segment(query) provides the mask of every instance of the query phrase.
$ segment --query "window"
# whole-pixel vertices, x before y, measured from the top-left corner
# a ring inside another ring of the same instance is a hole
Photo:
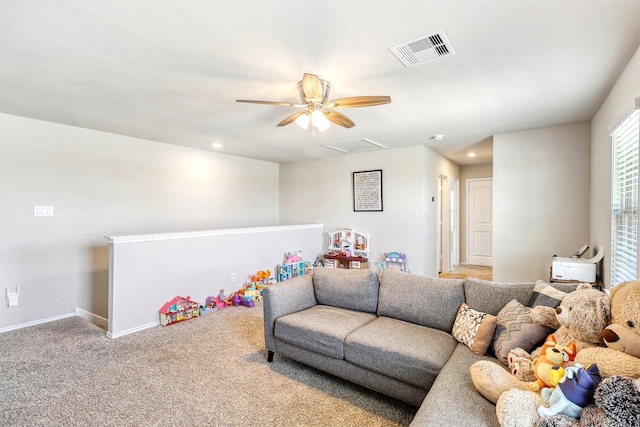
[[[636,110],[622,122],[612,133],[612,230],[611,253],[611,285],[614,286],[625,281],[637,280],[638,272],[638,174],[640,144],[639,137],[640,117],[639,110]]]

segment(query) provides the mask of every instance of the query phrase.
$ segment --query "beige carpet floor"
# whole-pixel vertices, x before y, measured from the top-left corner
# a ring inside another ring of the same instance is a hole
[[[105,331],[79,318],[71,318],[0,334],[0,426],[326,426],[407,426],[414,416],[416,408],[277,355],[273,363],[266,362],[263,337],[262,307],[249,308],[240,306],[230,308],[168,327],[156,327],[116,339],[106,338]]]
[[[492,280],[492,267],[481,266],[465,264],[454,266],[450,272],[441,273],[438,277],[443,278],[458,279],[475,278],[490,281]]]

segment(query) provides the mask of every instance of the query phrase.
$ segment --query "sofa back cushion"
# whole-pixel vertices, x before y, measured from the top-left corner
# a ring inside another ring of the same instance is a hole
[[[375,271],[367,269],[350,269],[316,268],[313,273],[313,282],[316,299],[319,304],[337,307],[364,312],[375,313],[378,305],[379,279]]]
[[[504,306],[512,300],[515,299],[523,305],[527,305],[532,293],[534,287],[534,283],[502,283],[486,281],[478,279],[467,278],[464,282],[465,301],[467,305],[476,310],[496,316]]]
[[[463,280],[453,279],[438,279],[406,273],[387,268],[382,271],[380,278],[380,291],[377,315],[389,317],[441,330],[450,333],[452,329],[459,307],[464,301]]]

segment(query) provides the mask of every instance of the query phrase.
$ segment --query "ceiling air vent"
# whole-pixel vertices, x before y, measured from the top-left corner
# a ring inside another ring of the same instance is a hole
[[[399,45],[389,48],[390,51],[408,68],[426,62],[438,59],[456,54],[451,44],[443,30],[417,38]]]

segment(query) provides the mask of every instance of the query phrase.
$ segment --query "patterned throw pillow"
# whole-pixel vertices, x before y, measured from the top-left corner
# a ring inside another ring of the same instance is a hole
[[[519,348],[529,352],[540,342],[554,330],[534,322],[531,316],[531,308],[524,306],[513,298],[497,315],[497,323],[493,339],[493,349],[496,357],[506,365],[508,365],[507,355],[512,349]]]
[[[491,343],[496,324],[496,316],[489,314],[480,312],[471,308],[467,304],[462,303],[458,311],[455,322],[453,327],[452,334],[459,342],[465,344],[475,353],[479,355],[484,355]]]
[[[541,280],[537,280],[529,301],[527,305],[529,307],[533,307],[541,305],[556,308],[560,305],[563,299],[568,294],[557,289]]]

